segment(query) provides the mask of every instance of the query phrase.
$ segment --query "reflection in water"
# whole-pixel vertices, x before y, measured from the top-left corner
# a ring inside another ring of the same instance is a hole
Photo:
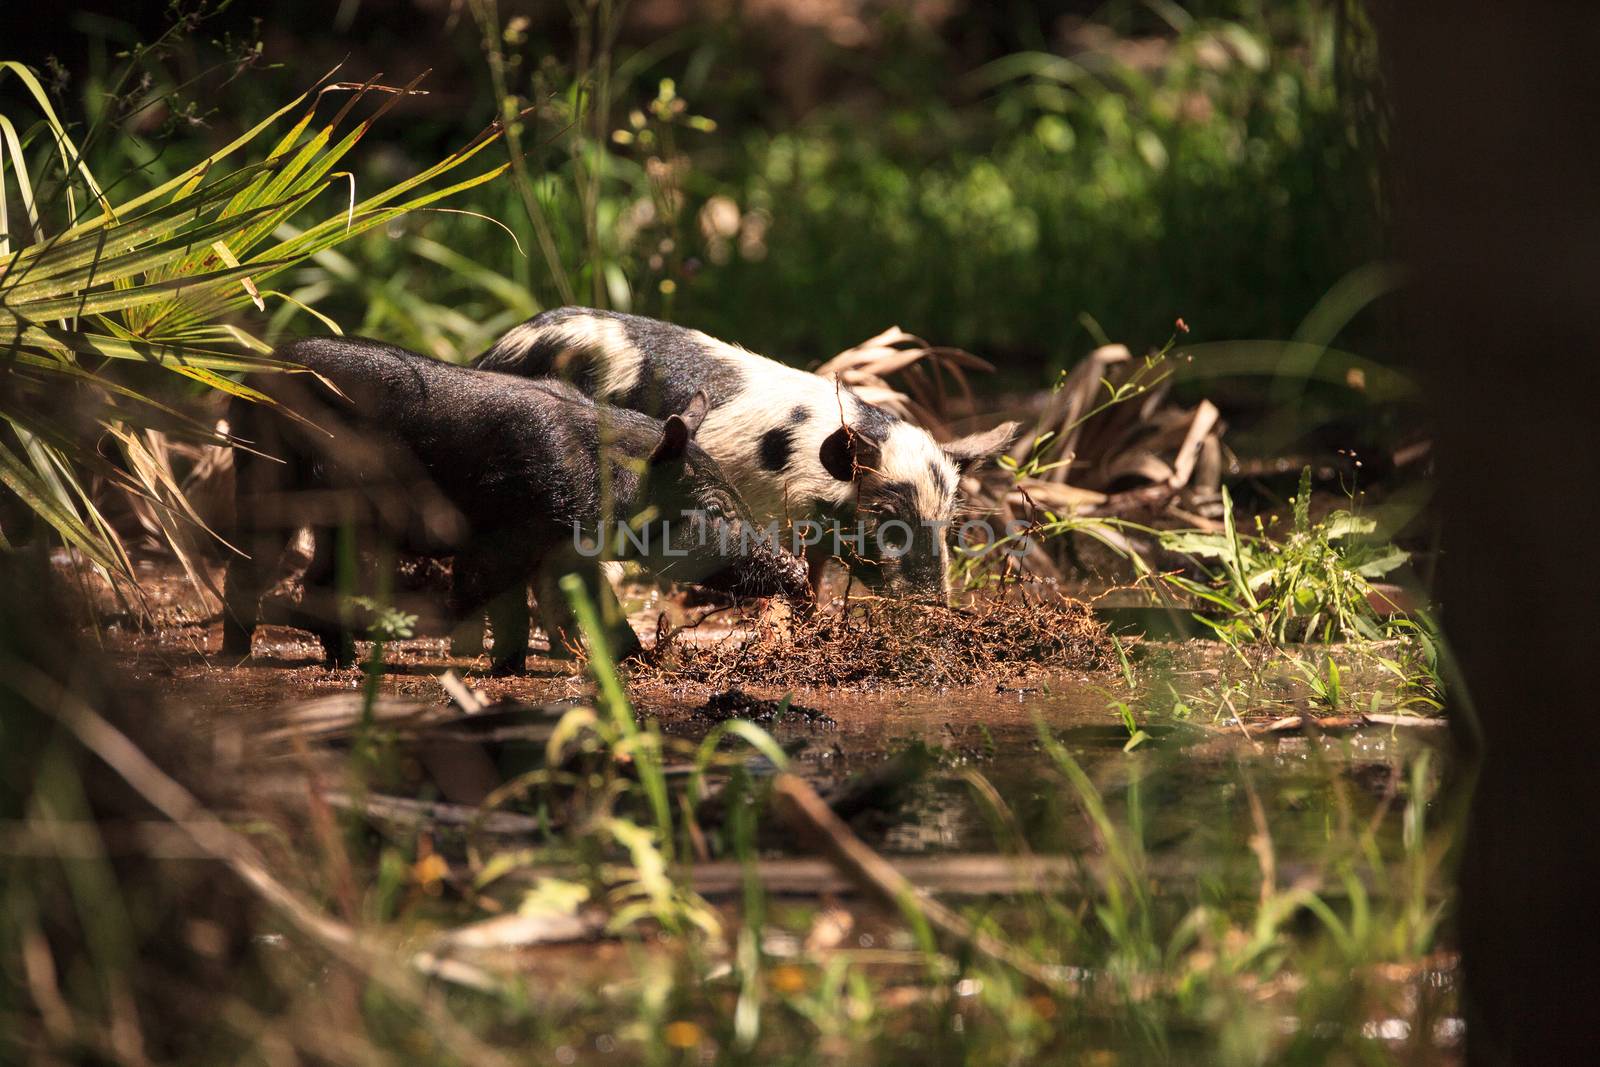
[[[1083,767],[1118,824],[1137,829],[1151,854],[1204,866],[1217,856],[1241,853],[1253,865],[1247,839],[1255,830],[1247,793],[1254,791],[1265,813],[1279,864],[1312,863],[1322,857],[1332,837],[1373,827],[1385,858],[1396,856],[1410,768],[1419,755],[1428,754],[1430,791],[1446,768],[1443,730],[1374,728],[1343,736],[1259,735],[1253,741],[1235,728],[1177,722],[1146,724],[1153,740],[1130,754],[1122,751],[1127,735],[1096,689],[1076,687],[1045,694],[962,693],[835,697],[824,704],[841,726],[836,735],[814,741],[803,756],[804,765],[825,786],[876,765],[887,756],[915,741],[936,747],[939,757],[935,772],[907,789],[896,807],[857,827],[888,853],[995,851],[1001,845],[964,775],[977,773],[994,786],[1034,851],[1071,854],[1093,844],[1079,805],[1039,744],[1038,728],[1047,728]]]

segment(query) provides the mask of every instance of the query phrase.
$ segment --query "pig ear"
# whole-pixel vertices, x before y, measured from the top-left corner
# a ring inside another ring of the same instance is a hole
[[[1011,420],[989,430],[943,443],[942,448],[961,474],[967,473],[1007,447],[1016,435],[1020,424]]]
[[[650,458],[651,464],[683,459],[690,441],[694,438],[707,413],[709,405],[706,395],[703,391],[697,391],[681,413],[671,415],[664,421],[662,437]]]
[[[685,456],[694,431],[683,415],[675,414],[670,416],[664,421],[662,435],[649,459],[651,465],[683,460]]]
[[[661,423],[661,441],[650,455],[650,462],[656,464],[674,459],[682,459],[690,448],[690,442],[699,431],[699,423],[706,421],[706,414],[710,409],[710,402],[706,398],[706,390],[698,390],[678,414],[669,414],[666,422]]]
[[[875,444],[858,432],[844,424],[822,441],[819,453],[820,462],[826,471],[837,480],[853,481],[857,467],[872,467],[878,462],[879,450]]]
[[[680,414],[681,418],[687,426],[691,438],[697,433],[709,409],[709,402],[706,394],[702,389],[693,395]]]

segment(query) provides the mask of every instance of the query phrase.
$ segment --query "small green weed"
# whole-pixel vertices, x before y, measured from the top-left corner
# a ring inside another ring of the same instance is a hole
[[[1178,574],[1162,574],[1159,580],[1221,613],[1220,619],[1205,615],[1196,616],[1227,643],[1270,641],[1279,644],[1303,640],[1376,639],[1396,632],[1397,622],[1382,618],[1373,604],[1373,581],[1406,563],[1409,553],[1371,537],[1375,522],[1341,509],[1314,523],[1310,519],[1311,471],[1303,470],[1294,506],[1293,528],[1281,541],[1269,536],[1258,516],[1255,535],[1242,534],[1237,527],[1231,496],[1223,489],[1223,532],[1186,530],[1162,532],[1159,539],[1166,548],[1205,562],[1203,581]]]

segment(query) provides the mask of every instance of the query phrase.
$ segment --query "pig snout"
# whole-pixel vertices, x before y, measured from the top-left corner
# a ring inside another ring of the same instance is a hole
[[[764,535],[737,539],[740,549],[738,555],[726,560],[726,566],[699,583],[708,588],[741,596],[780,596],[797,601],[809,601],[812,597],[808,567],[804,561]]]
[[[904,553],[890,563],[887,576],[889,587],[898,595],[914,599],[933,602],[946,606],[950,605],[950,590],[948,578],[949,551],[942,537],[931,531],[920,532]]]

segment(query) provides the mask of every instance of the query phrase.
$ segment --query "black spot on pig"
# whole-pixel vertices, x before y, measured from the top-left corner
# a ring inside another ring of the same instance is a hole
[[[784,470],[787,466],[791,455],[793,442],[791,431],[785,427],[777,427],[768,431],[762,436],[759,447],[760,461],[763,468],[769,471],[776,472]]]
[[[568,381],[590,396],[596,396],[601,372],[613,354],[600,349],[572,352],[563,366],[557,360],[570,344],[559,331],[528,346],[521,338],[577,319],[606,320],[619,323],[627,340],[643,357],[635,385],[622,394],[599,397],[603,401],[660,418],[684,408],[696,392],[706,392],[714,408],[737,396],[745,386],[745,375],[738,365],[716,358],[703,335],[674,324],[624,313],[580,307],[562,307],[541,313],[512,331],[474,361],[473,367],[533,377],[553,376]]]
[[[558,325],[574,316],[571,309],[559,308],[539,315],[508,335],[475,360],[473,366],[479,369],[507,372],[532,377],[548,376],[570,383],[585,395],[592,397],[598,385],[600,365],[591,352],[572,350],[568,339],[559,333],[538,335],[539,328]],[[524,340],[530,334],[536,337],[530,344]]]
[[[676,412],[696,392],[702,392],[712,399],[712,409],[739,395],[744,386],[744,372],[736,365],[718,360],[701,337],[692,330],[641,315],[625,315],[620,312],[588,312],[620,322],[629,342],[645,356],[637,381],[627,394],[611,398],[618,405],[648,414]]]
[[[802,405],[796,405],[789,414],[789,422],[793,425],[797,426],[802,425],[810,418],[810,413],[809,409]]]
[[[850,423],[854,432],[872,442],[881,445],[888,437],[895,426],[903,421],[881,408],[856,399]]]
[[[590,310],[588,314],[619,321],[630,343],[644,355],[637,384],[625,395],[608,399],[616,404],[657,416],[681,409],[696,391],[704,391],[712,400],[713,408],[739,395],[745,387],[745,375],[738,366],[716,358],[700,335],[683,327],[653,319],[616,312]]]

